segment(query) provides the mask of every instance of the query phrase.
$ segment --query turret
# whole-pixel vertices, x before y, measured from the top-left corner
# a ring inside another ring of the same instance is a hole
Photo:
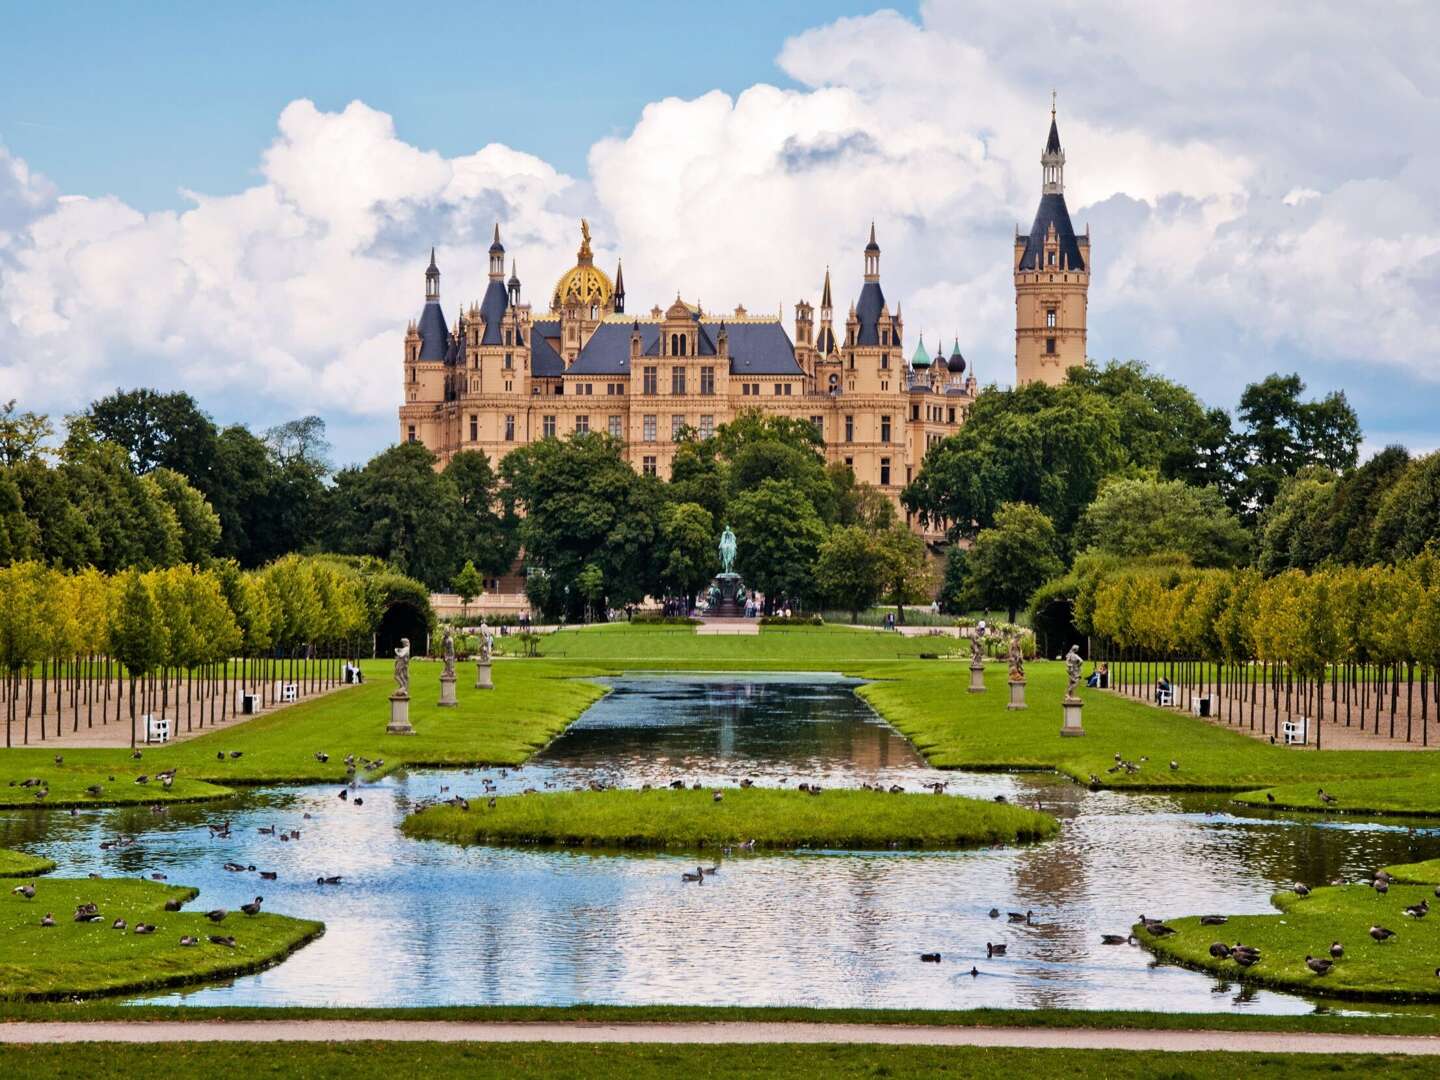
[[[489,278],[493,281],[502,281],[504,277],[503,265],[505,249],[500,239],[498,221],[494,227],[494,234],[492,243],[489,249],[490,262],[489,271]]]
[[[865,264],[864,281],[869,282],[879,282],[879,270],[880,248],[876,239],[875,223],[872,221],[869,240],[864,250],[864,260]]]
[[[520,302],[520,295],[521,283],[518,277],[518,269],[516,260],[512,260],[512,273],[507,284],[510,297],[510,304],[511,308],[519,306]]]
[[[435,250],[432,245],[430,262],[425,274],[425,302],[439,302],[439,290],[440,272],[436,263]]]

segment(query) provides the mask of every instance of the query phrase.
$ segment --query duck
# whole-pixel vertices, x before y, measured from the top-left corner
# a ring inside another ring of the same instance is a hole
[[[1256,952],[1237,952],[1232,950],[1231,957],[1242,967],[1248,968],[1260,962],[1261,956]]]
[[[1292,891],[1298,896],[1303,897],[1309,895],[1311,890],[1308,886],[1300,882],[1295,882],[1292,886]]]
[[[211,943],[232,949],[236,947],[236,941],[233,936],[209,935],[208,939]]]
[[[53,913],[47,912],[43,917],[40,923],[41,927],[54,927],[56,924]]]
[[[1394,931],[1379,925],[1374,925],[1369,928],[1368,932],[1374,941],[1381,942],[1387,940],[1395,935]]]
[[[720,866],[717,864],[707,868],[705,868],[701,871],[704,876],[713,876],[719,872]]]
[[[122,918],[116,918],[112,924],[112,929],[115,930],[123,931],[127,929],[127,921]]]
[[[198,937],[191,935],[182,935],[179,941],[180,946],[191,947],[198,945],[199,941]]]
[[[153,934],[157,928],[155,924],[151,924],[140,922],[135,925],[133,932],[139,935],[144,935]]]
[[[1169,763],[1169,767],[1171,771],[1178,771],[1180,767],[1177,761],[1172,759]]]
[[[93,797],[100,797],[103,793],[103,788],[98,783],[85,788],[85,793]]]
[[[228,913],[226,909],[220,908],[207,911],[204,916],[213,923],[218,924],[227,917]]]
[[[1206,915],[1201,917],[1199,921],[1200,925],[1213,926],[1226,924],[1228,921],[1228,916],[1220,915]]]
[[[1377,878],[1373,883],[1374,890],[1380,895],[1384,895],[1388,893],[1389,885],[1389,880]]]
[[[272,825],[273,826],[264,826],[256,828],[259,835],[274,835],[276,832],[276,827]]]
[[[333,876],[322,876],[316,878],[316,885],[341,885],[342,877],[338,875]]]
[[[1145,929],[1154,936],[1159,937],[1167,936],[1176,933],[1175,929],[1159,921],[1145,924]]]
[[[1106,933],[1101,935],[1101,943],[1107,945],[1121,945],[1125,944],[1134,939],[1128,935]]]
[[[1423,918],[1428,914],[1429,907],[1428,900],[1422,900],[1420,903],[1408,906],[1403,909],[1403,914],[1410,917],[1418,919]]]
[[[278,876],[277,872],[271,871],[259,871],[259,877],[263,880],[268,880],[272,881],[276,880]]]
[[[723,791],[717,790],[712,792],[712,801],[715,803],[720,803],[723,799]]]
[[[1330,956],[1334,959],[1338,959],[1342,957],[1344,953],[1344,948],[1342,943],[1338,940],[1333,942],[1329,950]]]
[[[364,801],[362,797],[357,796],[351,801],[353,806],[359,807],[364,805]]]
[[[1391,875],[1384,869],[1379,869],[1372,875],[1374,880],[1389,882],[1393,880]]]
[[[973,978],[978,977],[979,973],[978,968],[973,965],[968,974]],[[1437,969],[1437,976],[1440,976],[1440,969]]]
[[[314,756],[317,761],[321,763],[327,763],[329,759],[329,755],[322,751],[318,751]]]
[[[1276,802],[1276,798],[1273,792],[1266,792],[1266,796],[1267,802],[1272,804]]]
[[[231,760],[236,760],[243,756],[243,751],[237,751],[233,750],[229,752],[229,756]]]
[[[1317,788],[1317,796],[1320,801],[1325,804],[1333,804],[1339,801],[1337,797],[1324,791],[1323,788]]]
[[[164,881],[168,880],[167,875],[159,872],[155,872],[150,875],[150,879],[157,881]]]
[[[1226,959],[1230,957],[1231,953],[1230,947],[1223,942],[1213,942],[1209,947],[1209,955],[1218,959]]]
[[[1002,956],[1006,955],[1008,945],[1005,943],[992,943],[986,942],[987,954],[987,958],[992,958],[996,956]]]
[[[247,916],[254,916],[260,914],[261,905],[263,900],[262,896],[257,895],[253,902],[241,905],[240,910]]]
[[[1307,955],[1305,961],[1308,968],[1317,976],[1323,976],[1329,973],[1334,964],[1334,960],[1323,958],[1317,958]]]
[[[337,797],[342,801],[348,800],[348,789],[341,789]]]
[[[34,882],[15,887],[11,893],[23,896],[26,900],[33,899],[36,892]]]
[[[935,953],[922,953],[920,957],[921,962],[932,963],[940,963],[942,958],[941,954],[937,952]]]
[[[998,908],[992,907],[988,913],[990,918],[995,919],[999,917],[1001,913]]]
[[[682,882],[691,883],[698,883],[703,881],[703,872],[697,867],[696,873],[682,872],[681,878]]]
[[[168,899],[164,905],[164,910],[168,912],[176,912],[180,911],[184,902],[182,899]]]
[[[245,865],[232,862],[227,862],[223,864],[223,869],[229,872],[245,872]]]
[[[1025,913],[1009,912],[1007,917],[1010,923],[1028,923],[1034,912],[1028,911]]]

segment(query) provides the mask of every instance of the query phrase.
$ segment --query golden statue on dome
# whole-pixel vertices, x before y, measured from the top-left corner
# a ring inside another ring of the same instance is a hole
[[[565,305],[577,303],[586,309],[592,310],[601,317],[614,311],[614,286],[609,276],[594,265],[591,237],[588,220],[581,218],[582,241],[577,254],[577,264],[569,270],[557,281],[552,297],[551,309],[558,313]]]

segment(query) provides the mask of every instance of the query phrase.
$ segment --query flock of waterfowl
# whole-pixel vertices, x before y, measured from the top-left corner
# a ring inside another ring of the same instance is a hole
[[[122,932],[129,931],[137,935],[149,935],[157,933],[159,925],[138,920],[132,927],[124,917],[116,917],[111,924],[111,929]],[[76,907],[72,922],[80,923],[95,923],[105,921],[97,903],[83,902]],[[33,881],[13,888],[12,893],[32,902],[42,890]],[[263,898],[257,895],[253,901],[239,905],[239,911],[251,918],[260,914]],[[210,943],[230,948],[237,947],[234,935],[208,935]],[[230,913],[225,909],[219,908],[205,912],[206,919],[216,924],[223,922]],[[39,921],[39,926],[48,928],[58,925],[53,912],[48,910]],[[164,907],[167,912],[179,912],[185,901],[177,898],[166,900]],[[192,935],[184,935],[178,940],[181,946],[195,946],[199,939]],[[160,879],[164,875],[151,875]]]

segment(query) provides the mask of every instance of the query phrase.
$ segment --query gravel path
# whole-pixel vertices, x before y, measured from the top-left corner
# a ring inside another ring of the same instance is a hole
[[[193,1041],[257,1042],[322,1041],[548,1042],[697,1044],[826,1043],[1131,1050],[1136,1051],[1219,1051],[1273,1053],[1440,1055],[1440,1037],[1220,1031],[954,1027],[855,1024],[735,1022],[713,1023],[606,1023],[572,1022],[508,1023],[434,1021],[282,1020],[274,1021],[188,1021],[24,1022],[0,1023],[0,1043],[109,1042],[142,1043]]]

